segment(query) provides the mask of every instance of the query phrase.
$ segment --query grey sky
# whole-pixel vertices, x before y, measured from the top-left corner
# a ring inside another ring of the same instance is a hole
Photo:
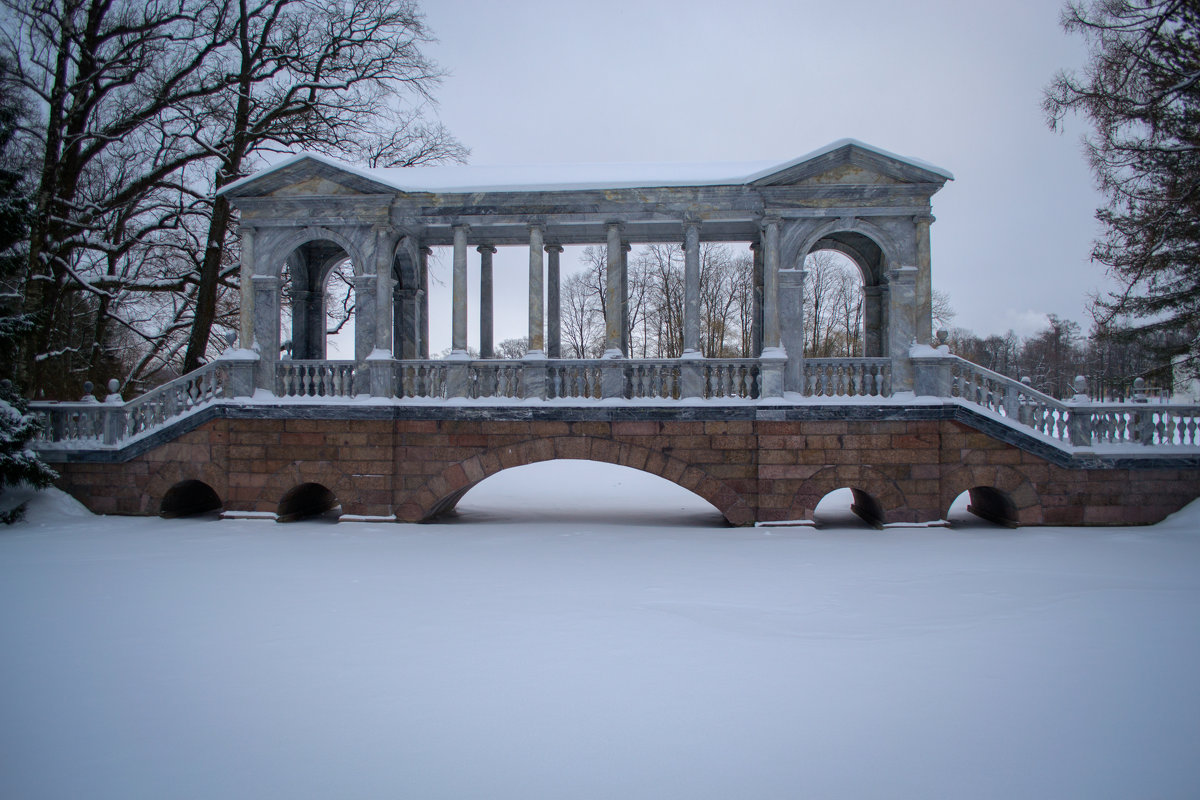
[[[1078,68],[1086,57],[1082,42],[1060,30],[1058,0],[953,0],[802,2],[795,0],[580,2],[573,0],[426,0],[423,11],[439,42],[428,50],[450,74],[437,92],[440,119],[471,149],[473,164],[523,164],[568,162],[786,160],[846,136],[950,169],[957,178],[934,197],[933,255],[934,285],[950,293],[958,324],[984,334],[1008,330],[1031,334],[1047,312],[1075,319],[1087,327],[1086,293],[1104,286],[1103,270],[1088,260],[1099,198],[1078,145],[1085,123],[1070,119],[1065,136],[1049,132],[1039,109],[1043,88],[1060,68]],[[522,335],[525,254],[508,247],[498,254],[497,339]],[[449,332],[435,295],[433,344],[436,351]]]

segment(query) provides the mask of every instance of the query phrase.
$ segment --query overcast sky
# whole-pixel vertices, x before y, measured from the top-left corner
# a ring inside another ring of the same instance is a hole
[[[1081,67],[1085,57],[1083,42],[1061,31],[1058,0],[940,0],[807,2],[803,0],[656,0],[584,2],[570,0],[425,0],[423,11],[438,42],[427,51],[450,73],[437,92],[439,118],[472,150],[471,163],[483,165],[790,159],[847,136],[951,170],[956,179],[933,197],[933,285],[948,292],[958,315],[954,324],[983,333],[1034,332],[1049,312],[1077,320],[1087,329],[1087,294],[1105,286],[1103,270],[1088,260],[1100,201],[1080,149],[1085,121],[1069,119],[1065,135],[1049,132],[1040,109],[1043,89],[1059,69]],[[496,259],[504,294],[497,295],[498,339],[524,335],[523,299],[527,253],[504,247]],[[433,350],[449,345],[449,297],[433,294]],[[471,344],[478,344],[472,296]],[[472,251],[472,284],[479,265]]]

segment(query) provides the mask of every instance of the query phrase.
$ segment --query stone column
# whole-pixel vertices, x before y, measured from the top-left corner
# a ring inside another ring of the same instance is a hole
[[[376,304],[377,274],[360,274],[352,278],[355,295],[355,360],[361,362],[366,361],[371,355],[375,346]]]
[[[480,358],[489,359],[494,357],[494,322],[493,299],[493,255],[498,251],[493,245],[484,244],[477,247],[480,257]]]
[[[256,386],[275,393],[275,366],[279,357],[280,300],[279,295],[280,279],[274,275],[252,275],[254,321],[253,322],[254,333],[253,338],[254,346],[259,352],[258,369],[256,375]]]
[[[879,286],[863,286],[863,295],[864,347],[863,352],[865,357],[881,357],[883,353],[882,341],[883,317],[882,301],[883,297],[883,289]]]
[[[417,347],[417,357],[423,359],[429,359],[429,305],[428,282],[428,258],[432,251],[430,247],[420,245],[418,263],[419,321],[417,327],[418,342]]]
[[[561,358],[561,302],[560,279],[560,255],[563,251],[563,246],[556,244],[545,245],[545,250],[548,254],[546,291],[547,297],[547,330],[546,353],[549,358]]]
[[[376,278],[375,295],[375,332],[373,350],[377,357],[385,354],[393,358],[401,343],[392,341],[393,325],[393,314],[392,291],[395,282],[393,276],[394,251],[396,244],[396,232],[390,226],[375,226],[374,231],[374,258]]]
[[[758,357],[762,352],[763,296],[764,267],[763,258],[763,250],[759,241],[750,243],[752,254],[753,271],[752,276],[752,291],[751,344],[750,357]]]
[[[917,272],[915,286],[917,308],[916,309],[916,339],[919,344],[930,345],[933,339],[932,322],[932,303],[930,227],[935,218],[930,215],[914,217],[916,232],[916,244]]]
[[[607,230],[605,318],[606,325],[605,358],[619,358],[625,355],[621,348],[622,342],[622,290],[623,286],[621,278],[622,245],[621,236],[623,226],[619,223],[608,223]]]
[[[913,374],[910,351],[916,337],[917,325],[916,279],[919,271],[918,267],[899,267],[888,272],[888,355],[892,362],[892,393],[909,392],[913,390]]]
[[[418,289],[404,288],[397,286],[393,290],[395,313],[395,322],[394,347],[398,347],[397,357],[404,359],[419,359],[419,337],[418,333],[420,309],[420,293]]]
[[[804,393],[803,345],[804,341],[804,287],[807,271],[803,269],[787,269],[779,271],[779,282],[778,286],[781,345],[786,352],[787,358],[784,374],[784,391]]]
[[[621,351],[627,357],[631,357],[631,331],[629,305],[628,278],[628,255],[632,246],[628,243],[623,243],[621,247],[620,270],[621,300],[620,306],[621,314]]]
[[[241,255],[239,285],[240,289],[239,329],[238,347],[242,349],[252,349],[255,341],[254,330],[254,299],[253,276],[255,272],[255,239],[256,229],[243,224],[240,228],[241,244]]]
[[[454,225],[452,287],[452,355],[467,357],[467,323],[468,317],[467,294],[467,237],[469,226],[464,224]]]
[[[310,359],[324,359],[326,355],[326,335],[325,296],[323,291],[307,291],[296,287],[294,282],[292,291],[293,299],[292,334],[292,358],[297,360]],[[299,276],[292,276],[294,281]]]
[[[530,225],[528,300],[528,349],[530,354],[544,355],[545,345],[544,322],[544,277],[543,228],[540,224]]]
[[[694,221],[685,221],[683,228],[684,239],[683,246],[685,253],[685,275],[683,358],[701,356],[700,293],[700,225]]]
[[[780,260],[780,220],[777,216],[763,219],[764,272],[763,343],[763,351],[773,350],[781,347],[779,316],[779,300],[778,291]]]

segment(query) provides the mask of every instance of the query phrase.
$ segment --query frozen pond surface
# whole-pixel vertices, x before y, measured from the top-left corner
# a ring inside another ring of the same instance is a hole
[[[640,473],[580,462],[550,462],[500,473],[467,494],[451,522],[431,525],[94,518],[60,497],[42,498],[24,522],[0,531],[0,798],[919,798],[1186,798],[1200,783],[1200,506],[1153,527],[1136,529],[731,529],[704,501]]]

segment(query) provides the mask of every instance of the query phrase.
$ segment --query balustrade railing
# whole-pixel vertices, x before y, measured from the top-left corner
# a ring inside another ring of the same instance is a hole
[[[448,361],[403,360],[397,362],[395,395],[400,398],[444,398],[446,394],[446,369]]]
[[[803,361],[804,395],[816,397],[888,397],[892,396],[891,377],[891,360],[886,358],[810,358]]]
[[[625,362],[624,366],[626,373],[626,396],[632,399],[678,399],[681,395],[681,361],[667,359],[659,360],[638,359]]]
[[[746,398],[755,399],[760,396],[761,386],[761,369],[757,359],[709,359],[704,362],[704,397],[709,398]]]
[[[600,399],[602,395],[601,361],[592,360],[568,360],[556,359],[547,362],[547,397],[554,399]]]
[[[360,364],[350,361],[280,361],[275,366],[275,396],[339,399],[371,393],[382,385],[396,399],[520,399],[531,398],[597,400],[607,396],[643,400],[675,400],[696,396],[715,399],[758,398],[762,393],[763,363],[756,359],[548,360],[382,360]],[[1154,402],[1095,403],[1059,400],[1026,384],[948,354],[921,360],[920,368],[936,378],[921,392],[958,399],[1067,446],[1200,446],[1200,407]],[[75,403],[30,403],[30,410],[43,424],[34,446],[51,449],[78,446],[111,446],[163,426],[219,399],[253,394],[254,360],[219,360],[124,403],[114,394],[104,403],[90,397]],[[877,358],[804,360],[804,394],[814,398],[891,398],[891,360]]]
[[[520,398],[524,396],[523,363],[519,361],[498,359],[490,360],[470,361],[467,366],[468,382],[468,396],[472,398]]]
[[[161,426],[215,400],[229,395],[229,362],[215,361],[187,374],[155,388],[127,402],[117,399],[102,403],[92,399],[78,402],[56,403],[30,403],[30,410],[41,423],[41,430],[35,440],[40,446],[83,444],[114,444]]]
[[[369,391],[369,383],[357,378],[358,367],[354,361],[293,360],[283,360],[276,364],[276,395],[283,397],[350,397]]]

